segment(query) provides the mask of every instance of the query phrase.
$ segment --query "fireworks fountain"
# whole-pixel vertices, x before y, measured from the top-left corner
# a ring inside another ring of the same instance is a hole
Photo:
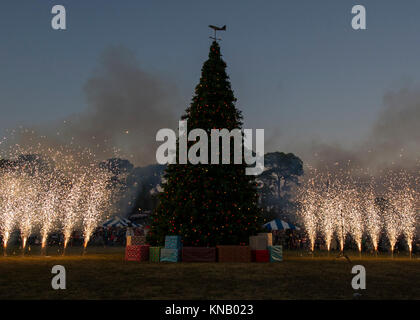
[[[328,251],[330,251],[331,243],[333,236],[336,222],[335,218],[336,218],[334,209],[335,207],[335,197],[328,192],[324,201],[320,205],[320,210],[323,214],[319,215],[320,222],[319,222],[322,233],[324,237],[326,246]]]
[[[107,203],[106,198],[107,200],[110,196],[109,188],[107,186],[107,174],[104,172],[96,172],[95,178],[90,179],[87,185],[87,192],[85,193],[86,197],[85,200],[87,204],[87,209],[83,216],[83,223],[84,245],[85,250],[89,241],[93,231],[96,227],[103,211],[105,209],[104,206]]]
[[[18,230],[21,236],[23,252],[32,233],[38,230],[41,237],[41,249],[44,254],[46,250],[48,237],[52,232],[61,231],[64,236],[64,248],[66,248],[72,233],[79,225],[83,225],[84,243],[85,249],[94,230],[102,220],[108,218],[108,211],[111,206],[111,186],[110,181],[111,173],[99,165],[99,163],[89,151],[59,148],[44,148],[39,144],[33,144],[37,147],[24,150],[18,145],[13,146],[0,162],[0,234],[3,240],[3,251],[5,255],[8,242],[13,231]]]
[[[412,186],[413,182],[410,179],[406,172],[402,171],[397,173],[392,174],[392,178],[388,187],[388,190],[392,191],[393,196],[390,200],[390,212],[393,211],[387,217],[387,222],[392,222],[390,226],[387,226],[388,233],[390,238],[390,243],[392,240],[391,248],[394,249],[395,239],[399,236],[395,233],[402,233],[404,236],[411,255],[416,225],[416,191]]]
[[[399,195],[397,198],[401,209],[401,216],[403,233],[407,242],[408,247],[411,255],[412,251],[412,248],[416,226],[416,211],[414,193],[412,188],[406,188],[403,196]]]
[[[2,191],[0,195],[1,197],[0,207],[1,209],[1,232],[3,243],[4,255],[6,255],[6,251],[8,242],[15,223],[16,217],[16,199],[19,197],[18,192],[18,185],[15,177],[11,172],[6,172],[0,180],[0,187]]]
[[[85,182],[86,173],[83,173],[78,181],[72,181],[71,186],[67,189],[68,195],[65,199],[65,204],[63,212],[62,223],[62,230],[64,238],[64,254],[71,236],[72,232],[75,228],[77,221],[78,217],[82,216],[83,212],[83,207],[81,204],[82,192],[83,192],[82,188]]]
[[[361,206],[361,201],[354,202],[355,198],[357,200],[361,199],[360,195],[358,194],[357,190],[352,189],[346,194],[347,198],[346,204],[347,210],[346,210],[348,221],[349,231],[353,239],[356,242],[360,255],[362,250],[362,240],[364,229],[363,212]]]
[[[51,189],[45,192],[40,206],[41,228],[41,247],[45,253],[46,246],[47,244],[47,240],[49,233],[53,230],[54,224],[56,221],[57,208],[56,206],[57,198],[56,189]]]
[[[400,233],[400,219],[398,212],[392,208],[388,208],[385,212],[384,216],[386,233],[388,238],[392,255],[394,254],[395,245],[397,241],[398,237]]]
[[[339,194],[337,197],[335,203],[334,201],[335,206],[332,210],[336,213],[335,222],[336,220],[335,229],[338,239],[340,246],[340,251],[344,253],[344,248],[346,236],[348,232],[348,224],[346,206],[348,203],[345,198],[343,201],[342,194]],[[323,213],[320,214],[323,215]]]
[[[30,178],[26,173],[21,173],[21,176],[19,177],[20,185],[19,191],[18,208],[18,227],[20,231],[22,240],[22,253],[24,254],[28,238],[30,236],[35,223],[35,216],[33,213],[34,208],[31,206],[35,203],[37,195],[37,186],[32,186]]]
[[[312,192],[312,197],[316,197],[319,204],[318,219],[318,223],[320,227],[320,230],[324,238],[328,253],[331,248],[331,243],[334,233],[335,229],[339,226],[341,231],[341,225],[337,219],[337,202],[339,194],[337,192],[338,188],[335,184],[335,180],[331,178],[331,174],[327,174],[323,179],[318,179],[317,193]]]
[[[312,253],[314,251],[315,241],[317,229],[317,203],[318,197],[315,188],[315,181],[311,180],[308,184],[308,189],[306,189],[306,194],[301,194],[301,217],[305,226],[307,234],[309,239]]]
[[[342,252],[345,248],[346,238],[350,237],[355,243],[360,254],[362,250],[362,241],[365,235],[370,239],[374,251],[377,252],[382,230],[384,230],[389,242],[392,255],[399,236],[403,234],[411,255],[412,245],[414,239],[418,214],[416,206],[419,198],[417,189],[418,181],[404,171],[397,173],[389,172],[382,178],[385,190],[376,187],[373,177],[369,177],[371,183],[366,183],[366,173],[338,169],[321,173],[316,170],[309,170],[309,177],[302,185],[299,195],[300,209],[299,214],[309,237],[311,250],[313,250],[317,232],[323,237],[328,251],[331,247],[331,243],[335,233]]]
[[[375,196],[372,188],[366,195],[364,199],[364,209],[366,213],[365,218],[365,224],[366,230],[371,240],[371,241],[376,254],[378,250],[378,246],[380,235],[382,228],[382,220],[379,214],[378,208],[375,202]]]

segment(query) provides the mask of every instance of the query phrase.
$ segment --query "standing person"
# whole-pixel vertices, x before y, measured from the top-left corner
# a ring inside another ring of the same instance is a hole
[[[131,221],[129,224],[128,222],[128,225],[126,229],[126,237],[130,236],[134,236],[134,232]]]
[[[127,227],[126,230],[126,245],[128,242],[128,237],[134,236],[134,231],[132,225],[132,224],[133,223],[129,222]]]

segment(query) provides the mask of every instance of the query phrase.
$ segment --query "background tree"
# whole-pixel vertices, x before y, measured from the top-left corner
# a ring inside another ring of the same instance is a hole
[[[128,160],[117,158],[111,158],[99,163],[100,167],[107,170],[111,173],[110,183],[114,191],[112,197],[113,213],[120,216],[126,216],[133,206],[138,192],[138,182],[131,178],[134,167]]]
[[[144,212],[153,211],[157,206],[158,200],[157,195],[160,189],[160,185],[162,182],[162,177],[167,166],[165,165],[154,164],[144,167],[137,167],[134,169],[131,178],[140,186],[137,190],[135,203],[133,208],[130,214],[135,214]]]
[[[149,235],[149,241],[154,244],[162,244],[166,235],[181,235],[184,245],[202,246],[222,244],[237,244],[248,241],[248,237],[259,229],[262,222],[260,219],[261,211],[258,207],[258,196],[254,177],[245,175],[246,164],[185,164],[174,164],[167,167],[163,189],[159,196],[160,202],[153,216],[151,228]],[[209,58],[203,65],[200,81],[195,90],[195,95],[190,106],[182,118],[188,121],[188,131],[198,127],[205,130],[210,137],[210,129],[221,129],[225,128],[229,130],[242,127],[242,118],[241,113],[235,106],[235,99],[225,70],[226,65],[221,56],[218,42],[213,42],[210,48]],[[209,140],[209,150],[208,159],[210,159],[211,142]]]
[[[264,160],[265,171],[258,177],[260,184],[260,194],[261,204],[265,211],[266,216],[268,219],[280,217],[281,218],[288,218],[294,221],[293,215],[297,205],[291,200],[292,196],[292,187],[299,185],[299,177],[303,175],[303,163],[300,158],[291,153],[286,154],[282,152],[265,153]]]

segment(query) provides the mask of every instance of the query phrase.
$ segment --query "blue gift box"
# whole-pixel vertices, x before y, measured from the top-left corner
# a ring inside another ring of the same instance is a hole
[[[165,239],[165,248],[170,249],[182,249],[181,236],[177,236],[175,235],[173,236],[166,236]]]
[[[160,261],[163,262],[179,262],[180,260],[180,252],[182,252],[178,249],[174,249],[162,248],[160,251]]]
[[[270,255],[270,262],[279,262],[283,261],[283,255],[282,246],[280,245],[276,246],[270,246],[268,247]]]

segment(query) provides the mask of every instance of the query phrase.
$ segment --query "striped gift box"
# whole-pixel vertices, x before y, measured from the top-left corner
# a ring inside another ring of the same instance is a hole
[[[160,260],[160,253],[161,247],[150,247],[149,250],[149,261],[152,262],[159,262]]]
[[[160,262],[179,262],[180,260],[180,249],[174,249],[166,248],[162,248],[160,251]]]
[[[275,246],[271,246],[269,247],[270,257],[270,262],[279,262],[283,261],[283,254],[282,247],[281,245],[277,245]]]
[[[181,249],[182,245],[180,236],[173,235],[171,236],[166,236],[165,239],[165,248],[168,249]]]

